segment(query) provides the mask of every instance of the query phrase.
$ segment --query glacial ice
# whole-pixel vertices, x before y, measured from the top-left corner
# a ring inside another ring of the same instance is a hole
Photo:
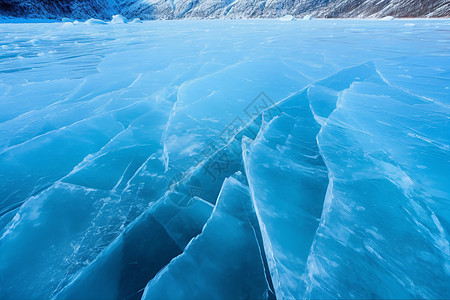
[[[275,20],[160,21],[99,24],[95,21],[0,25],[0,299],[97,299],[248,298],[448,298],[450,294],[450,206],[450,57],[449,20],[313,20],[306,22],[282,22]]]

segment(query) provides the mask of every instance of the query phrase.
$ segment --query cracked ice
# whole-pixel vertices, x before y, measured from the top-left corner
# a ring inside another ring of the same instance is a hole
[[[450,187],[450,20],[435,20],[320,20],[285,22],[270,20],[161,21],[138,24],[53,23],[43,24],[0,24],[0,299],[227,299],[372,298],[448,298],[450,294]]]

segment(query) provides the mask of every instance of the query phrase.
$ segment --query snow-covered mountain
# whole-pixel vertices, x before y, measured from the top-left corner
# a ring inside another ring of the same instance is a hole
[[[314,11],[313,15],[319,17],[338,17],[342,18],[353,17],[382,17],[386,16],[405,17],[446,17],[450,16],[450,1],[446,0],[341,0],[329,1],[330,3],[324,7]]]
[[[111,15],[119,12],[119,4],[117,0],[36,0],[0,0],[0,16],[12,17],[31,18],[59,19],[63,17],[82,19],[96,18],[105,19],[110,19]]]
[[[129,18],[156,19],[205,18],[269,18],[280,17],[288,14],[298,17],[309,14],[315,17],[337,18],[356,17],[382,17],[386,16],[403,17],[443,17],[450,16],[450,1],[446,0],[234,0],[107,0],[62,0],[58,1],[42,0],[0,0],[0,15],[13,17],[58,19],[64,17],[83,19],[95,18],[108,19],[114,14],[120,13]]]

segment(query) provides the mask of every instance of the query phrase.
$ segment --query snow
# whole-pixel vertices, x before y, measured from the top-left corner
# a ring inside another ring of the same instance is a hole
[[[281,22],[277,20],[210,20],[160,21],[125,24],[123,17],[115,16],[116,21],[101,25],[96,21],[20,24],[0,24],[0,261],[0,298],[40,299],[159,298],[187,298],[195,292],[199,298],[320,298],[448,298],[450,277],[449,224],[450,93],[449,20],[330,20],[316,19],[306,22]]]
[[[293,21],[294,19],[295,18],[291,15],[286,15],[284,16],[279,18],[280,21]]]

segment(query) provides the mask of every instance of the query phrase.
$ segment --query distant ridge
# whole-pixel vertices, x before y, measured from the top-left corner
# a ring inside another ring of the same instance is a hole
[[[192,18],[199,19],[222,18],[277,18],[288,14],[297,17],[301,17],[307,14],[314,17],[329,18],[378,18],[389,16],[401,18],[408,17],[450,17],[450,0],[310,0],[171,0],[61,0],[57,1],[47,0],[0,0],[0,16],[9,17],[59,19],[65,17],[79,19],[87,19],[91,18],[108,19],[114,14],[122,14],[129,18],[138,18],[150,20],[157,19],[173,19]]]

